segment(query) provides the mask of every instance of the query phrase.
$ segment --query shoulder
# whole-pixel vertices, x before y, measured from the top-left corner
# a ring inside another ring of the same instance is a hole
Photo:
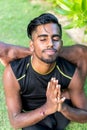
[[[78,60],[77,64],[78,63],[77,65],[80,69],[84,67],[82,66],[86,66],[86,71],[87,69],[87,46],[78,44],[74,45],[73,45],[76,53],[75,53],[78,57],[77,62]]]
[[[29,63],[30,59],[30,56],[26,56],[28,57],[17,59],[15,60],[10,62],[11,67],[14,66],[16,66]]]
[[[3,78],[4,87],[5,86],[11,86],[9,85],[13,86],[13,83],[15,85],[17,81],[16,80],[16,79],[10,65],[11,64],[7,65],[4,71]]]
[[[9,77],[12,73],[12,70],[10,64],[8,64],[5,68],[4,72],[5,73],[3,74],[8,76],[9,74]]]
[[[29,63],[30,63],[30,59],[31,59],[29,55],[28,57],[27,57],[20,59],[15,60],[10,63],[12,69],[16,77],[17,78],[18,78],[26,72],[26,69]]]
[[[14,73],[13,72],[10,64],[8,64],[5,69],[3,75],[3,79],[6,80],[8,79],[8,81],[12,80],[14,77]]]
[[[14,92],[19,92],[20,90],[20,86],[17,80],[16,79],[16,78],[11,68],[10,64],[8,65],[7,65],[4,71],[3,78],[3,83],[5,94],[6,95],[7,93],[9,99],[11,93]]]
[[[65,75],[67,75],[71,77],[71,79],[76,69],[76,65],[73,64],[63,58],[59,57],[58,58],[56,61],[56,64],[59,71]]]
[[[58,57],[56,61],[57,65],[61,67],[62,69],[62,67],[65,68],[63,67],[67,68],[65,67],[72,68],[76,68],[76,65],[70,62],[63,58],[59,57]]]

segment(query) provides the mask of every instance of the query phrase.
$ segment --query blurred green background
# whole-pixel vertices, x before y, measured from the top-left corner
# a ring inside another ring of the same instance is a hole
[[[54,9],[51,6],[51,5],[43,0],[12,0],[0,0],[0,41],[5,41],[3,42],[14,44],[28,47],[29,45],[29,39],[27,37],[26,29],[28,24],[30,20],[39,15],[42,13],[47,12],[53,12]],[[0,67],[0,130],[13,130],[13,129],[10,124],[9,121],[5,103],[4,91],[3,90],[2,76],[4,69],[4,68],[1,64]],[[81,124],[72,122],[66,129],[67,130],[76,130],[74,129],[81,130],[87,130],[87,124]],[[67,35],[64,29],[63,30],[63,37],[64,45],[68,45],[75,44],[71,38]],[[87,90],[86,88],[86,84],[85,86],[85,90]]]

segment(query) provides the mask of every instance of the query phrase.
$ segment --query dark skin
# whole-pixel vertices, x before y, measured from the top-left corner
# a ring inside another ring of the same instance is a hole
[[[19,46],[8,44],[1,42],[0,43],[0,60],[3,65],[6,66],[10,63],[9,62],[15,59],[27,56],[27,55],[31,55],[32,53],[29,48]]]
[[[82,76],[79,78],[83,79],[81,81],[82,84],[84,84],[83,78],[84,80],[87,74],[87,48],[86,46],[77,44],[78,45],[74,45],[69,47],[64,47],[64,50],[62,47],[60,54],[61,58],[63,55],[63,58],[68,59],[69,59],[69,61],[77,65],[79,74],[79,76]],[[86,102],[85,107],[86,105],[85,109],[86,107],[85,111],[86,110],[85,112],[83,108],[83,110],[77,109],[76,108],[70,109],[70,107],[68,106],[65,107],[64,111],[62,111],[62,115],[63,114],[67,117],[68,114],[68,118],[71,120],[72,120],[74,116],[74,121],[83,123],[86,122],[87,122],[87,108],[86,103],[87,105],[87,100],[86,98]],[[79,122],[80,117],[81,119]],[[76,114],[76,116],[73,115]],[[69,113],[71,112],[72,114]],[[78,88],[79,90],[79,87]],[[82,88],[83,90],[83,87]],[[75,91],[76,93],[76,90]]]
[[[10,65],[7,66],[4,73],[4,85],[6,100],[10,121],[14,128],[20,128],[35,124],[46,117],[47,116],[58,111],[59,111],[65,116],[69,119],[74,121],[81,122],[87,122],[87,102],[86,97],[84,93],[83,87],[87,72],[87,62],[86,60],[87,58],[85,59],[82,54],[84,52],[81,52],[81,57],[82,55],[83,60],[78,61],[78,62],[73,58],[74,56],[66,58],[66,59],[71,58],[70,61],[74,63],[78,66],[70,83],[67,90],[65,92],[61,93],[60,88],[58,82],[58,80],[54,78],[53,77],[49,83],[48,82],[47,90],[46,94],[47,100],[45,104],[39,108],[29,112],[23,113],[21,113],[22,107],[20,95],[20,87],[14,75],[10,66]],[[60,50],[62,45],[59,41],[61,40],[59,36],[60,32],[59,33],[59,29],[56,24],[51,23],[49,24],[45,24],[45,30],[42,25],[41,25],[37,27],[35,32],[33,32],[32,37],[32,39],[30,43],[30,49],[33,53],[32,64],[33,68],[38,72],[42,74],[46,74],[47,73],[51,70],[54,65],[55,62],[51,64],[52,63],[48,64],[47,63],[42,61],[42,59],[46,61],[48,61],[55,60],[57,56],[59,53],[60,52],[61,57],[63,53],[64,57],[67,51],[63,52]],[[73,108],[72,108],[63,103],[64,100],[65,99],[60,97],[63,96],[67,98],[70,98],[74,106],[78,108],[79,109]],[[57,51],[54,50],[57,48]],[[80,113],[77,112],[81,111],[80,112]],[[42,51],[45,50],[44,52]],[[41,66],[43,67],[38,67]],[[68,92],[68,96],[67,94]]]

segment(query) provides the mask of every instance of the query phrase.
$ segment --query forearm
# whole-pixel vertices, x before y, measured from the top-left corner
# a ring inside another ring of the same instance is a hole
[[[29,48],[19,46],[8,44],[1,42],[0,43],[0,59],[1,63],[5,66],[11,61],[18,58],[22,58],[28,55],[31,55],[32,52],[29,50]]]
[[[77,65],[78,64],[80,64],[78,63],[82,61],[81,60],[85,58],[86,61],[87,57],[87,47],[83,45],[77,44],[75,45],[63,47],[62,48],[60,52],[59,56],[62,57],[67,60]]]
[[[64,105],[62,110],[61,113],[68,119],[75,122],[82,123],[87,123],[87,111],[86,110],[78,109],[80,108],[75,108],[71,107],[66,104],[62,104]]]
[[[17,129],[19,128],[23,128],[29,126],[31,126],[37,123],[42,120],[48,115],[48,111],[46,109],[45,105],[41,106],[40,108],[27,112],[15,114],[13,117],[10,117],[10,121],[12,126]]]

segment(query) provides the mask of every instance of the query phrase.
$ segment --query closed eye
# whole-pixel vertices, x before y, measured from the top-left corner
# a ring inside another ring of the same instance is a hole
[[[44,34],[42,35],[38,35],[39,40],[42,41],[46,41],[48,36]]]
[[[42,38],[44,39],[40,39],[40,41],[46,41],[48,39]]]
[[[53,41],[59,41],[61,39],[58,37],[53,37]]]

